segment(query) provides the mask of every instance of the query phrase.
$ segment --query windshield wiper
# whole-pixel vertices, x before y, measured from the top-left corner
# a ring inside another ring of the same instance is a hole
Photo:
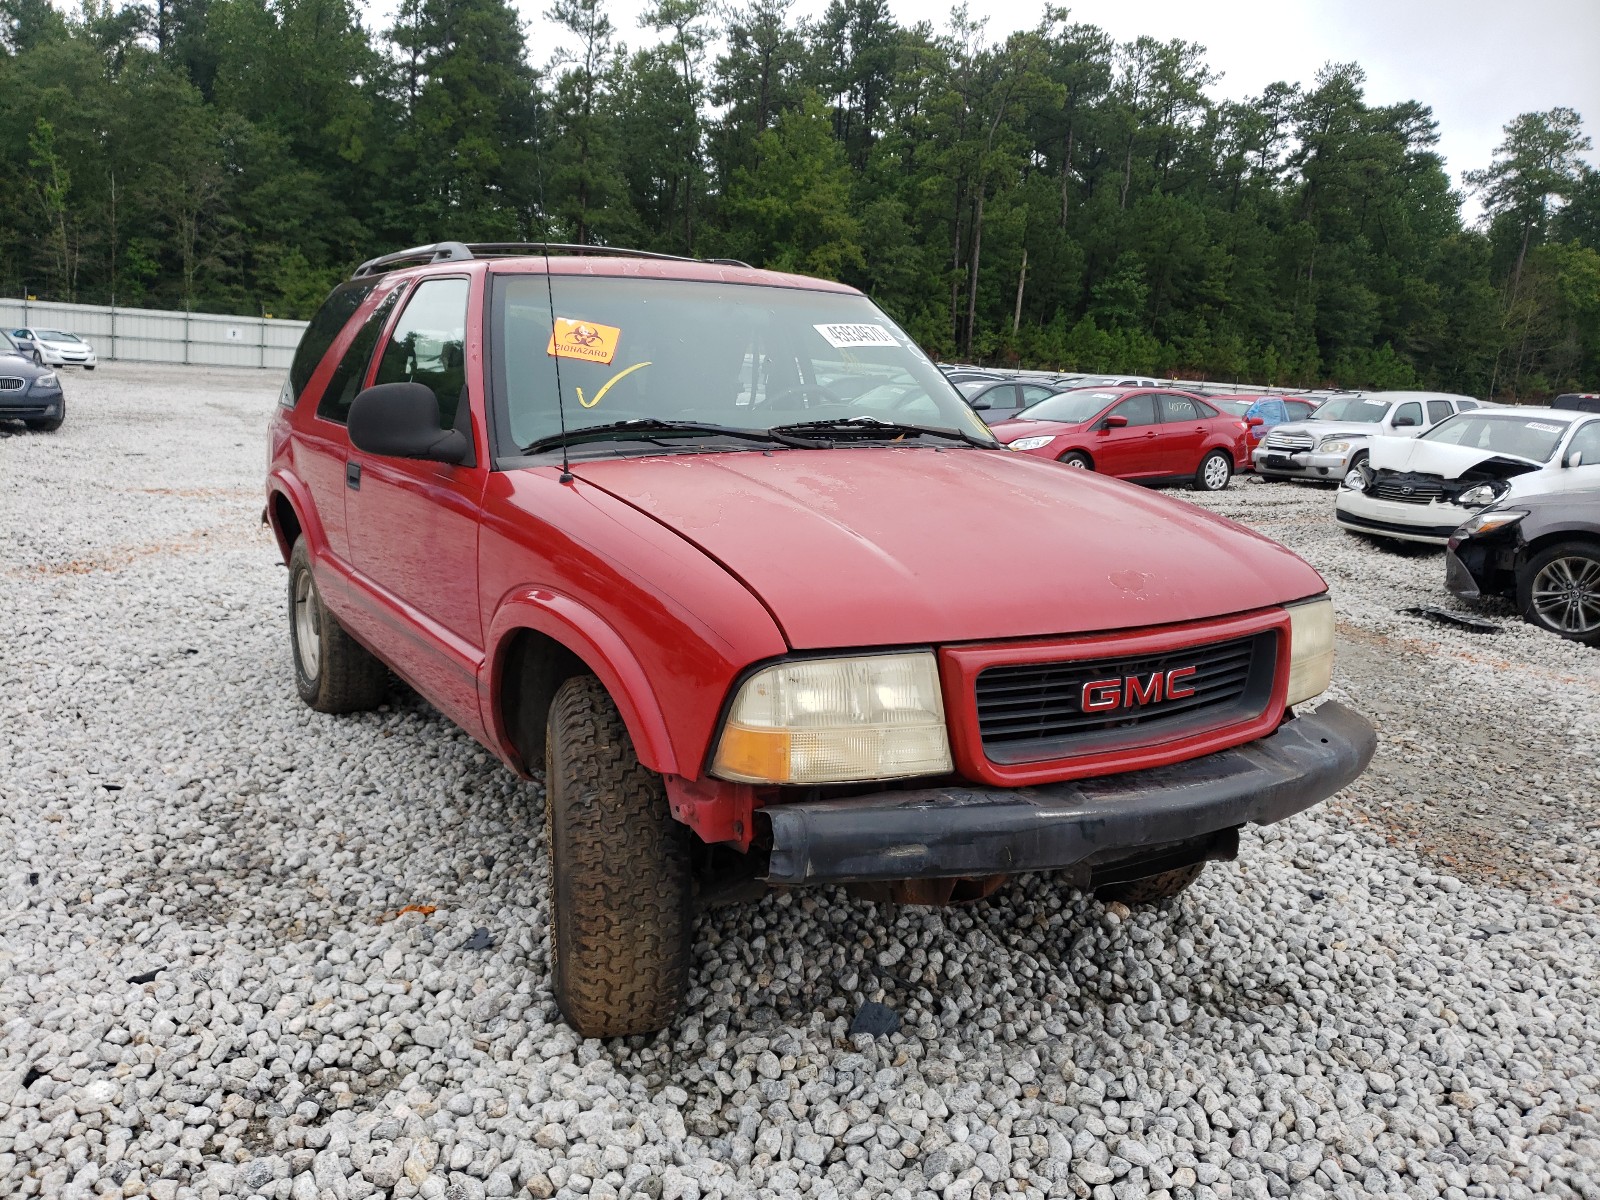
[[[888,421],[867,414],[774,426],[771,431],[775,434],[803,435],[808,434],[857,434],[872,438],[929,436],[962,442],[980,448],[998,448],[998,443],[981,439],[965,431]]]
[[[593,440],[606,440],[621,435],[642,435],[636,440],[654,440],[650,435],[666,432],[712,435],[799,448],[813,448],[816,444],[814,440],[788,436],[776,431],[745,429],[709,423],[648,418],[636,418],[592,426],[581,427],[538,439],[521,448],[520,453],[531,454],[560,445]]]

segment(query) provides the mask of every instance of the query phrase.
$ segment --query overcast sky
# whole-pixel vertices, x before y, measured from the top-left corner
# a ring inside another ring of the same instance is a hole
[[[1219,99],[1257,94],[1272,81],[1309,82],[1324,62],[1354,60],[1366,68],[1368,103],[1385,104],[1413,98],[1434,108],[1447,170],[1459,187],[1461,171],[1488,165],[1507,120],[1522,112],[1568,106],[1584,114],[1586,133],[1600,146],[1600,0],[1298,0],[1079,0],[1071,5],[1072,20],[1100,25],[1120,41],[1146,34],[1162,39],[1180,38],[1207,46],[1207,62],[1224,76],[1213,92]],[[989,14],[988,34],[991,41],[1038,22],[1043,5],[1033,0],[973,0],[970,11]],[[555,31],[542,17],[549,0],[513,0],[526,20],[531,57],[538,63],[548,59]],[[608,11],[622,38],[635,47],[654,38],[636,25],[644,0],[611,0]],[[893,12],[903,24],[925,19],[943,27],[950,6],[921,0],[891,0]],[[825,7],[825,0],[796,0],[795,15],[815,15]]]

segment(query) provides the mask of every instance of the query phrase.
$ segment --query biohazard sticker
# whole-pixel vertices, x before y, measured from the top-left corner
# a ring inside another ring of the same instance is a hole
[[[554,322],[552,334],[547,349],[547,354],[552,357],[576,359],[607,365],[614,360],[620,337],[620,328],[566,318],[557,317]]]
[[[883,326],[876,324],[817,324],[813,326],[832,348],[841,349],[868,346],[898,347],[899,343]]]

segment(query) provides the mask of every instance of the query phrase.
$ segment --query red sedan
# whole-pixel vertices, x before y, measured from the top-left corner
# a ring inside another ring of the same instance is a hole
[[[994,436],[1014,450],[1057,460],[1067,466],[1148,483],[1190,481],[1197,490],[1214,491],[1225,488],[1239,464],[1248,464],[1248,421],[1222,412],[1206,401],[1188,393],[1163,388],[1076,389],[1043,400],[993,428]]]

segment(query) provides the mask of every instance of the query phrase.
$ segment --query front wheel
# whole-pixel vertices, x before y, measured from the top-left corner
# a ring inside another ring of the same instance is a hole
[[[53,432],[59,429],[64,422],[65,414],[65,404],[63,400],[58,408],[57,414],[53,417],[29,419],[25,421],[26,428],[38,432]]]
[[[92,371],[96,369],[96,364],[86,364],[84,369],[87,371]]]
[[[296,540],[289,562],[288,605],[291,647],[296,686],[300,698],[314,710],[326,713],[346,713],[375,709],[385,698],[388,682],[387,667],[348,634],[322,602],[312,571],[304,536]]]
[[[37,349],[33,353],[33,361],[36,366],[44,366],[44,361],[42,355]]]
[[[1067,467],[1076,469],[1093,470],[1092,464],[1087,455],[1074,451],[1059,457],[1058,462]]]
[[[1203,458],[1196,471],[1194,485],[1196,490],[1212,492],[1224,490],[1230,482],[1233,472],[1232,462],[1226,453],[1219,450],[1210,452]]]
[[[546,742],[545,799],[550,871],[549,904],[552,989],[565,1019],[584,1037],[614,1037],[655,1032],[670,1023],[682,1006],[687,985],[692,933],[692,884],[689,830],[672,817],[662,777],[640,764],[616,705],[596,676],[582,675],[567,680],[557,690],[549,712]]]
[[[1600,645],[1600,546],[1591,543],[1569,542],[1550,547],[1530,559],[1518,573],[1518,602],[1525,619],[1531,623],[1570,640],[1591,646]]]

